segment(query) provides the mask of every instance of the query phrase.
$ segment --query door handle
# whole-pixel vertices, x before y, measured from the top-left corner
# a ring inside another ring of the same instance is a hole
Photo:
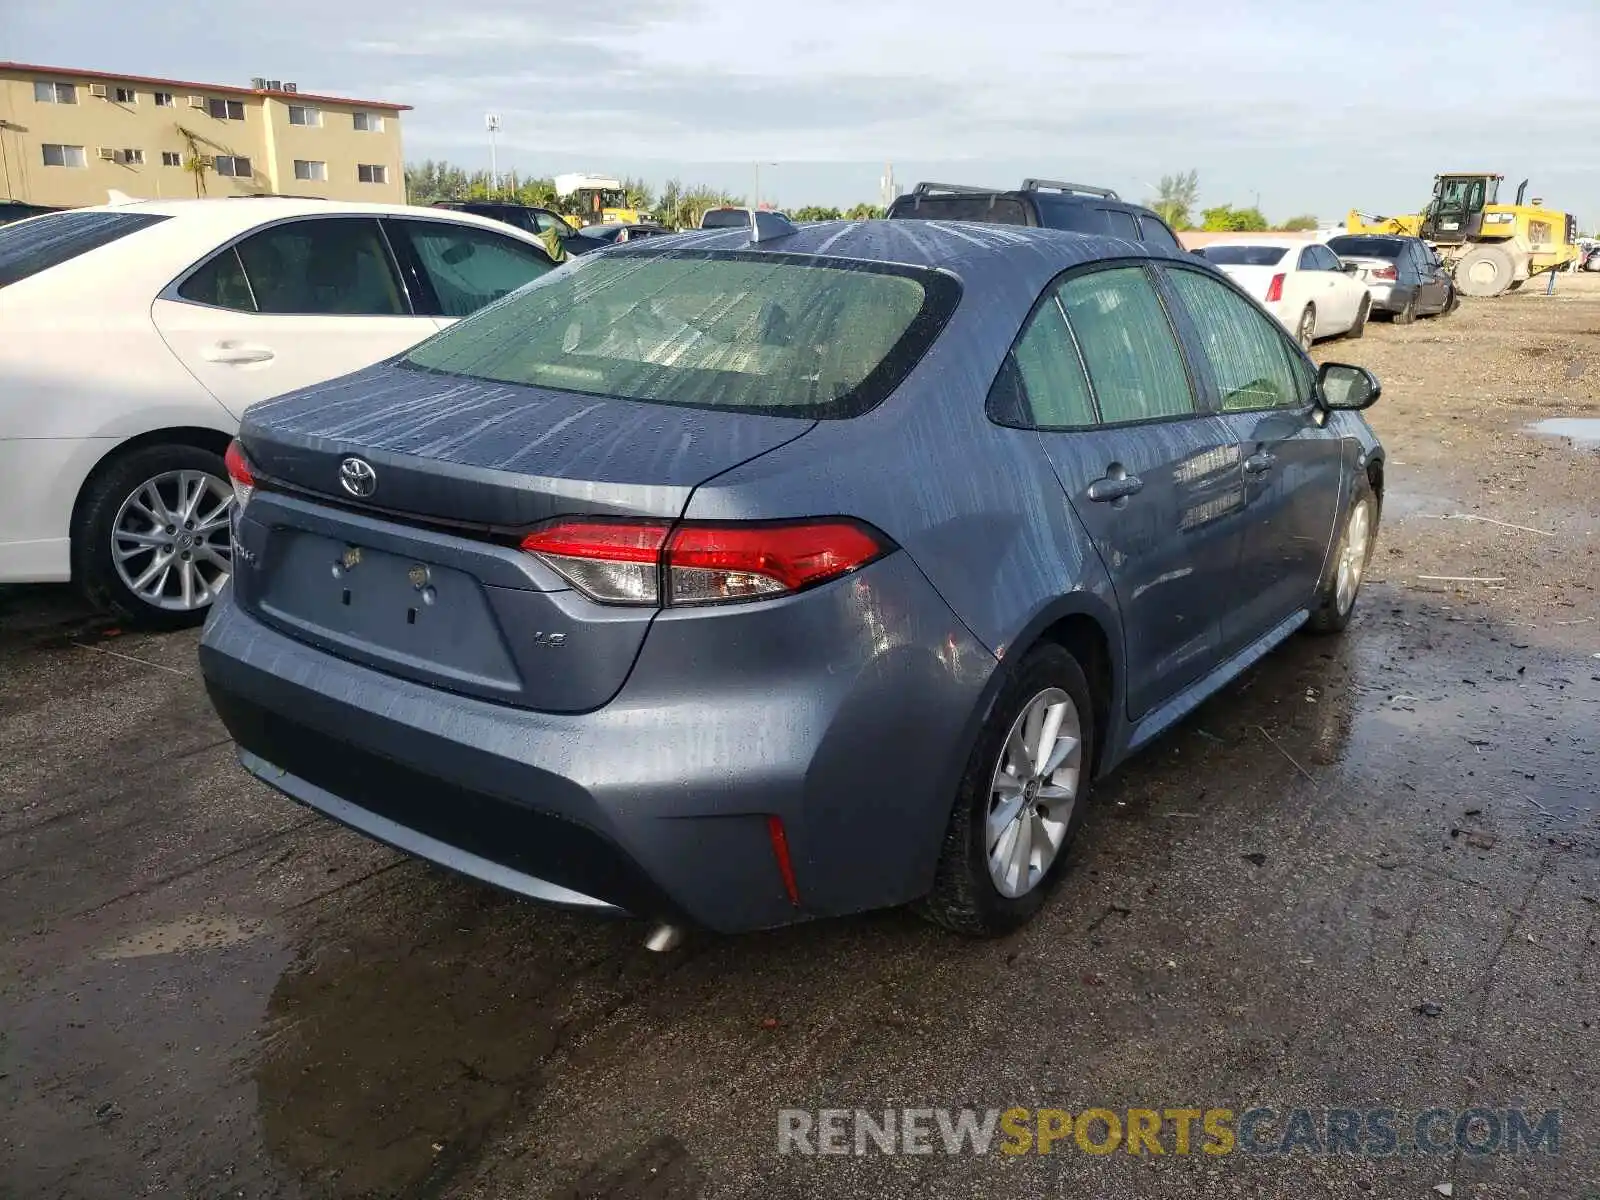
[[[1276,456],[1264,450],[1247,457],[1244,461],[1244,468],[1247,473],[1259,475],[1271,470],[1277,461]]]
[[[201,348],[200,355],[205,361],[226,364],[248,364],[269,361],[275,357],[274,351],[265,346],[228,342],[218,342]]]
[[[1088,498],[1094,502],[1114,502],[1122,500],[1141,491],[1143,486],[1142,480],[1138,476],[1128,475],[1122,468],[1118,467],[1106,476],[1091,483],[1088,488]]]

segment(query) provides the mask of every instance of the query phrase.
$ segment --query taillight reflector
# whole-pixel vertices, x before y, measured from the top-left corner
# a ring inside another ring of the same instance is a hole
[[[797,907],[801,904],[785,828],[781,818],[776,813],[767,817],[769,836],[782,881],[791,904]]]
[[[1282,272],[1272,277],[1264,299],[1269,303],[1281,301],[1283,292],[1283,287],[1286,277]]]
[[[864,566],[892,547],[864,526],[846,519],[764,523],[683,523],[674,528],[667,523],[567,518],[534,531],[523,538],[521,549],[534,553],[586,595],[605,603],[695,605],[757,599],[798,591]]]
[[[236,438],[227,447],[224,457],[225,467],[232,484],[237,504],[241,509],[247,504],[254,490],[255,482],[252,471],[239,442]]]

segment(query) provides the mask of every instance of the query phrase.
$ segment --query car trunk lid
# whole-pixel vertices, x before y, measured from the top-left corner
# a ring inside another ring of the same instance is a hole
[[[579,514],[676,520],[697,485],[807,433],[815,421],[649,404],[445,376],[390,364],[254,407],[246,415],[239,437],[257,486],[240,519],[234,585],[243,608],[290,636],[391,674],[489,699],[546,711],[584,711],[605,704],[624,683],[656,608],[597,605],[517,545],[523,532],[549,518]],[[349,459],[359,459],[371,473],[340,474]]]
[[[1349,256],[1341,255],[1340,260],[1344,265],[1357,267],[1354,277],[1364,282],[1371,280],[1375,281],[1392,282],[1398,277],[1398,265],[1395,260],[1373,256]]]
[[[1280,266],[1261,266],[1226,264],[1218,264],[1220,270],[1254,298],[1264,300],[1269,290],[1273,277],[1286,274],[1287,268]]]

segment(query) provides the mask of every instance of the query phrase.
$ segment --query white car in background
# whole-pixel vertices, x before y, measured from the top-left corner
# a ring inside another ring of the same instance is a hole
[[[1297,239],[1243,238],[1212,243],[1194,251],[1217,266],[1237,284],[1264,305],[1303,346],[1309,348],[1316,339],[1339,335],[1361,337],[1371,310],[1371,297],[1366,285],[1347,271],[1337,255],[1320,243]]]
[[[257,401],[353,371],[397,353],[553,268],[533,236],[488,219],[445,210],[281,198],[231,198],[123,204],[47,214],[0,228],[0,583],[76,581],[94,604],[147,627],[174,628],[201,620],[229,574],[232,490],[222,457],[245,408]]]

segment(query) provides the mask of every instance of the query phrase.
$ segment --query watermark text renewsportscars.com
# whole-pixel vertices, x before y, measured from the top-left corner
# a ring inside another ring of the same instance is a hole
[[[1413,1113],[1387,1108],[1232,1108],[1187,1106],[1156,1108],[998,1108],[778,1109],[777,1149],[783,1155],[949,1154],[955,1155],[1079,1153],[1098,1156],[1347,1154],[1366,1157],[1463,1152],[1468,1155],[1560,1153],[1560,1110],[1430,1108]]]

